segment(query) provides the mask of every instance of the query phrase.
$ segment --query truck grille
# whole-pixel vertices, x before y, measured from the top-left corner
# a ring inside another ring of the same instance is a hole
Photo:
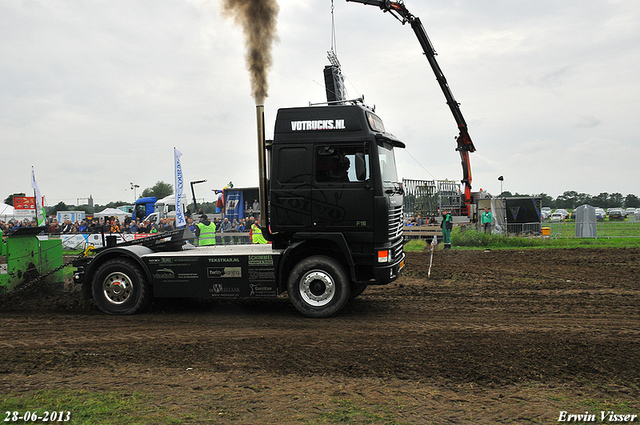
[[[396,207],[391,207],[389,211],[388,234],[390,242],[402,235],[403,227],[403,206],[398,206]]]
[[[392,259],[395,260],[399,258],[403,255],[403,241],[399,240],[397,244],[391,248],[392,252]]]

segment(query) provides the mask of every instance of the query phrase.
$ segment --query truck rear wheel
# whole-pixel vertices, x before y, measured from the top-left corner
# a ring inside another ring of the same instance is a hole
[[[138,266],[128,259],[113,259],[107,261],[97,269],[92,284],[93,299],[97,307],[102,311],[109,314],[134,314],[142,311],[147,308],[151,300],[149,284]]]
[[[290,274],[287,286],[289,298],[296,309],[307,317],[320,318],[332,316],[341,310],[349,299],[350,291],[350,282],[342,266],[334,259],[324,256],[313,256],[300,261],[293,269]]]

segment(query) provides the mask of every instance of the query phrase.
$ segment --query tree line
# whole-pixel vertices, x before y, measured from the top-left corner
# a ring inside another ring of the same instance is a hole
[[[589,205],[605,209],[610,208],[640,208],[640,198],[633,194],[629,194],[625,196],[620,193],[611,193],[604,192],[594,196],[586,193],[579,193],[575,191],[567,191],[555,198],[543,193],[535,195],[520,194],[516,193],[515,194],[505,191],[499,196],[504,197],[517,197],[521,196],[528,197],[540,197],[542,201],[542,206],[554,209],[560,208],[565,209],[574,209],[582,205]]]
[[[94,204],[93,206],[85,205],[76,206],[72,205],[68,205],[62,201],[52,206],[46,206],[46,214],[49,216],[55,215],[60,211],[82,211],[89,215],[99,212],[107,208],[117,208],[126,205],[131,205],[132,203],[119,200],[110,202],[104,205]],[[138,198],[153,197],[161,199],[174,194],[174,190],[173,185],[159,180],[154,186],[144,189]],[[208,214],[215,213],[216,209],[217,200],[210,202],[198,203],[198,209]],[[14,193],[5,198],[4,203],[8,205],[14,206],[13,197],[28,196],[23,193]],[[193,202],[185,206],[195,213],[195,210]]]
[[[93,206],[85,205],[76,206],[68,205],[62,201],[55,205],[46,207],[46,211],[47,215],[53,215],[60,211],[83,211],[87,214],[91,214],[102,211],[106,208],[117,208],[124,205],[131,205],[131,202],[127,202],[119,200],[110,202],[105,205],[94,204]],[[159,180],[154,186],[144,189],[139,197],[156,197],[157,199],[161,199],[174,193],[173,185]],[[4,203],[8,205],[14,206],[14,197],[31,196],[33,195],[25,195],[25,193],[14,193],[4,199]]]
[[[573,209],[585,204],[605,209],[617,207],[624,208],[640,208],[640,198],[633,194],[629,194],[625,196],[620,193],[610,193],[604,192],[597,195],[593,195],[571,191],[567,191],[555,198],[545,193],[531,195],[527,194],[512,193],[505,190],[499,197],[541,197],[542,206],[553,208]],[[83,211],[88,214],[101,211],[106,208],[116,208],[120,206],[130,204],[130,202],[118,201],[113,201],[105,205],[95,205],[91,207],[87,205],[75,206],[70,206],[61,201],[56,205],[47,207],[47,214],[54,214],[60,211]],[[139,197],[154,197],[161,199],[174,193],[173,185],[159,180],[154,186],[144,189]],[[215,211],[216,201],[197,205],[206,213],[211,213]],[[26,195],[23,193],[10,194],[4,201],[5,204],[13,206],[13,197]]]

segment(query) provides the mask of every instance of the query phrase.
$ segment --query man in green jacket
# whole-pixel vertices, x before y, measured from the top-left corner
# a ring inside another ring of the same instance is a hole
[[[481,222],[483,229],[484,233],[490,233],[493,219],[492,214],[488,209],[489,208],[485,207],[484,211],[481,215]]]
[[[451,249],[451,234],[453,226],[451,214],[445,209],[442,214],[443,218],[441,224],[443,240],[444,245],[444,249],[447,250]]]
[[[200,221],[195,229],[196,235],[198,238],[199,246],[216,245],[216,225],[210,221],[209,221],[207,216],[204,214],[200,217]]]
[[[262,233],[262,229],[260,225],[260,218],[259,216],[255,223],[251,226],[250,234],[251,238],[253,244],[267,244],[268,242],[264,237]]]

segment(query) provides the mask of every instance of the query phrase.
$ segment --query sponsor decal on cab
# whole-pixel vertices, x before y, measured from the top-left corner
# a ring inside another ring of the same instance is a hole
[[[325,120],[313,120],[295,121],[291,121],[291,127],[292,131],[324,130],[342,130],[346,129],[345,123],[345,119],[327,119]]]

